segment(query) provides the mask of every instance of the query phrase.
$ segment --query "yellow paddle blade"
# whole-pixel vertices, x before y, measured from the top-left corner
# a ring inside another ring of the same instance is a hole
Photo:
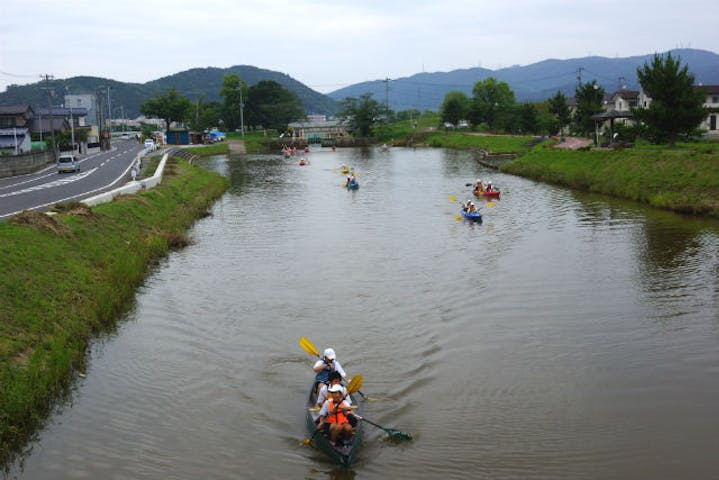
[[[494,203],[493,202],[489,202],[485,205],[488,207],[490,207],[494,206]]]
[[[455,196],[451,195],[449,197],[450,201],[455,202],[457,202],[457,200]]]
[[[462,220],[462,219],[461,215],[457,215],[455,218],[455,220]]]
[[[300,346],[308,353],[314,356],[319,356],[317,349],[315,347],[310,340],[303,336],[304,337],[300,337],[299,342]]]
[[[361,388],[363,381],[363,377],[360,375],[355,375],[349,382],[347,386],[347,394],[349,395],[357,392]]]

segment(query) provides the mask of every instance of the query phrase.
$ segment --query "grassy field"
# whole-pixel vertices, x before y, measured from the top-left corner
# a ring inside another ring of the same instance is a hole
[[[502,167],[502,171],[573,188],[600,193],[633,200],[656,207],[685,213],[706,215],[719,218],[719,157],[717,143],[701,142],[694,144],[685,144],[672,148],[652,146],[642,146],[621,150],[609,150],[569,151],[552,149],[545,145],[537,146],[525,155]]]
[[[240,133],[236,132],[228,133],[228,139],[243,140],[245,145],[246,153],[267,153],[270,151],[265,142],[270,138],[277,138],[277,131],[272,130],[267,132],[267,136],[263,131],[257,131],[245,132],[244,139]]]
[[[203,146],[185,148],[185,150],[196,155],[200,156],[204,156],[219,155],[228,154],[229,150],[229,146],[227,142],[222,142],[214,144]]]
[[[13,457],[42,423],[54,400],[65,392],[73,377],[73,372],[82,370],[89,338],[96,333],[112,327],[133,297],[135,290],[158,259],[187,244],[186,230],[200,217],[207,214],[209,207],[227,188],[227,181],[223,177],[171,158],[161,185],[136,195],[121,196],[111,203],[89,208],[77,202],[58,206],[59,214],[52,217],[38,212],[25,212],[0,225],[0,323],[0,462],[4,464]]]
[[[441,148],[468,149],[486,150],[487,152],[496,154],[505,153],[523,154],[529,151],[531,143],[536,137],[524,136],[498,135],[481,135],[458,132],[445,133],[443,132],[434,132],[429,134],[422,142],[432,147]]]

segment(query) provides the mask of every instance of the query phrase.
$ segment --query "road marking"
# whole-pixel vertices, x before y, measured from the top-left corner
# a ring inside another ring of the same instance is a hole
[[[42,190],[72,183],[81,180],[95,172],[98,168],[93,168],[93,169],[51,182],[45,183],[21,190],[18,190],[3,194],[0,194],[0,198],[5,198],[23,194]]]

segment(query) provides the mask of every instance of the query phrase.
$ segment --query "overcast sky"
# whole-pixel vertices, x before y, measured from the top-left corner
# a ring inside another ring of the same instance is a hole
[[[410,76],[416,73],[444,71],[480,66],[491,69],[534,63],[548,58],[565,59],[588,56],[623,57],[655,53],[683,46],[719,52],[719,0],[650,1],[646,0],[353,0],[171,0],[94,0],[0,0],[0,92],[10,84],[36,83],[44,73],[59,79],[82,75],[109,78],[117,81],[142,83],[197,67],[225,67],[245,64],[285,73],[323,94],[362,81]]]

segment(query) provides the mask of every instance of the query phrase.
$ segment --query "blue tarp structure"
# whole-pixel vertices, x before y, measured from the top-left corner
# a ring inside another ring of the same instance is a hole
[[[208,132],[209,139],[221,140],[224,140],[226,137],[226,133],[215,130]]]

